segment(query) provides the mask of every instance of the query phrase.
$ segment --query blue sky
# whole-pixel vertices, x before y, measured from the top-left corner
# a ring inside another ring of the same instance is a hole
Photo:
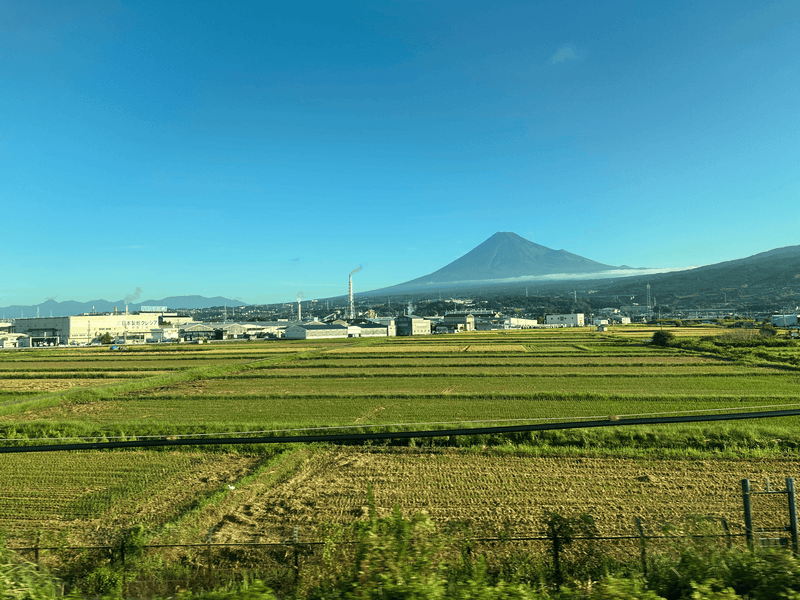
[[[363,264],[354,281],[356,290],[374,289],[422,276],[456,259],[498,231],[512,231],[537,243],[617,266],[678,267],[715,263],[799,243],[800,143],[800,2],[445,2],[44,2],[12,0],[0,4],[0,208],[4,224],[0,246],[0,306],[58,300],[120,299],[140,286],[143,299],[187,294],[220,295],[256,304],[347,293],[348,272]]]

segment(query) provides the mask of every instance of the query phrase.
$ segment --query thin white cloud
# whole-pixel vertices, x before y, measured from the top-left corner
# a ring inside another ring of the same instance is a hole
[[[555,64],[564,62],[570,60],[574,60],[578,58],[578,56],[574,49],[570,45],[565,45],[558,50],[550,57],[549,62],[551,64]]]
[[[513,283],[529,281],[552,281],[575,280],[588,280],[618,278],[662,273],[666,273],[690,269],[695,267],[671,267],[667,268],[642,268],[618,269],[587,273],[557,273],[541,275],[479,280],[464,280],[445,282],[451,284],[460,284],[479,283],[483,284],[494,283]],[[430,281],[426,285],[442,285],[442,282],[436,282]]]

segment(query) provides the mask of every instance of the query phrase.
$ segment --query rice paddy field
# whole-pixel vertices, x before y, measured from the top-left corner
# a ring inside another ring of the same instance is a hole
[[[463,428],[601,419],[615,424],[607,428],[421,439],[353,445],[315,444],[252,445],[3,454],[0,464],[0,527],[11,542],[50,539],[73,544],[101,543],[131,524],[145,524],[155,541],[192,543],[204,540],[210,526],[218,542],[281,542],[298,526],[307,540],[316,538],[325,523],[345,524],[365,517],[367,490],[371,484],[379,513],[388,514],[396,503],[408,515],[425,509],[437,521],[467,523],[483,533],[511,530],[529,535],[541,531],[545,513],[593,513],[603,535],[632,535],[634,517],[642,517],[651,529],[696,513],[725,517],[733,528],[742,527],[740,479],[751,478],[756,486],[798,476],[799,418],[624,427],[625,420],[646,415],[712,414],[800,407],[800,347],[761,348],[739,353],[651,346],[652,328],[622,327],[604,333],[583,329],[486,332],[409,338],[243,342],[200,345],[139,346],[122,353],[99,348],[0,351],[0,445],[90,442],[119,439],[177,439],[183,436],[272,435]],[[689,340],[721,334],[721,329],[673,328],[677,337]],[[782,507],[764,500],[763,522],[779,520]]]

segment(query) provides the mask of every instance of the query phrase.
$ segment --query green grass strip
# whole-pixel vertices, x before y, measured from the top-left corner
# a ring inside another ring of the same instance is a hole
[[[308,358],[324,350],[316,350],[282,355],[254,361],[245,364],[221,365],[194,368],[174,373],[139,379],[128,379],[123,382],[88,388],[81,387],[34,397],[29,399],[8,400],[0,404],[0,416],[16,414],[30,410],[44,409],[67,403],[84,403],[109,400],[121,394],[167,387],[182,383],[222,377],[233,373],[247,371],[303,358]]]

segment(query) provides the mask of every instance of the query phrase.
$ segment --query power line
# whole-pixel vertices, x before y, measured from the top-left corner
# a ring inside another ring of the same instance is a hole
[[[223,436],[240,436],[261,434],[294,433],[316,431],[338,431],[352,429],[371,429],[393,427],[425,427],[441,425],[466,425],[500,423],[520,423],[569,421],[582,419],[589,420],[609,419],[609,414],[580,416],[574,415],[563,417],[533,417],[517,419],[493,419],[423,422],[413,422],[334,426],[326,426],[264,430],[236,431],[183,434],[155,435],[101,436],[81,436],[34,438],[23,438],[27,441],[61,441],[65,440],[84,441],[101,439],[106,440],[123,440],[128,441],[154,439],[176,439],[180,438],[195,439]],[[635,413],[614,415],[620,419],[629,419],[646,417],[676,415],[695,413],[703,413],[724,412],[734,414],[733,411],[752,411],[758,409],[800,407],[800,402],[789,404],[765,405],[708,409],[699,409],[645,413]]]
[[[391,432],[377,432],[362,434],[340,434],[293,436],[249,437],[250,438],[234,437],[199,439],[170,439],[64,444],[12,446],[0,447],[0,453],[43,452],[82,450],[91,450],[169,446],[276,444],[326,442],[361,442],[378,440],[441,437],[487,434],[516,433],[565,429],[684,423],[800,416],[800,409],[787,410],[699,415],[692,415],[661,417],[650,417],[631,419],[613,420],[615,417],[592,421],[577,421],[562,423],[543,423],[526,425]]]

